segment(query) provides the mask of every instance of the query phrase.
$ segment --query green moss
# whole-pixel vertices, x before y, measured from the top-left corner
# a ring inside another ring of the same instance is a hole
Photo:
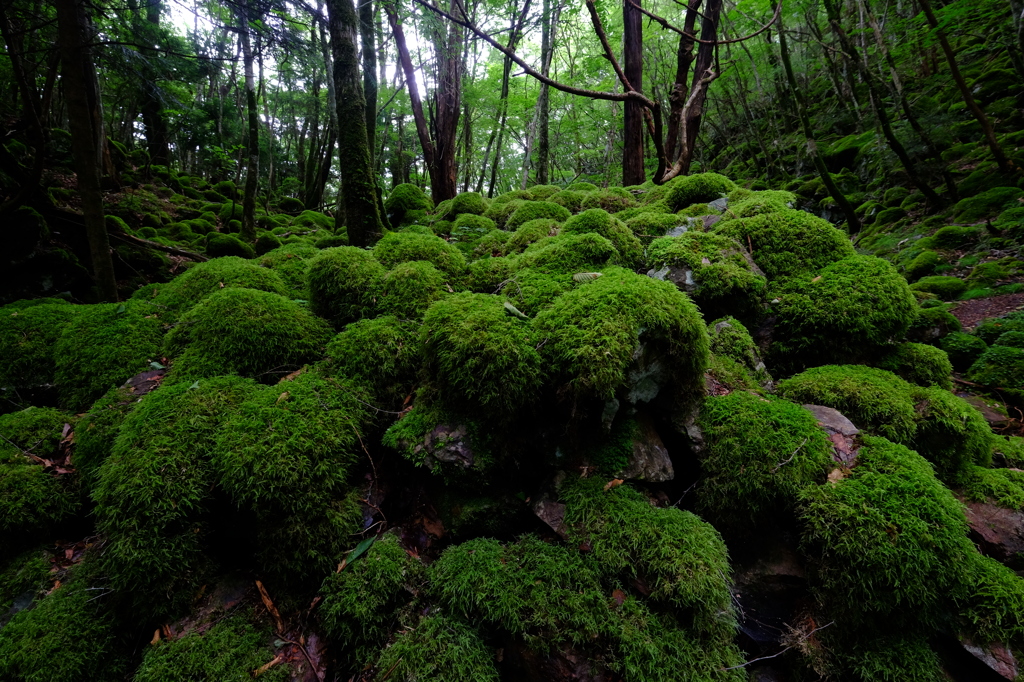
[[[335,227],[335,223],[334,219],[319,212],[309,210],[305,210],[294,218],[291,223],[292,227],[299,230],[320,229],[322,230],[333,231]]]
[[[1024,190],[1016,187],[995,187],[975,196],[962,199],[956,204],[954,208],[956,219],[963,222],[973,222],[997,216],[1004,210],[1019,206],[1019,197],[1024,196]]]
[[[551,273],[570,274],[594,270],[600,270],[610,265],[621,261],[621,256],[611,241],[596,233],[560,234],[556,236],[544,238],[530,245],[514,263],[519,267],[528,267]]]
[[[951,376],[953,368],[949,357],[945,351],[930,345],[915,343],[904,343],[897,346],[878,361],[877,366],[895,373],[907,381],[922,386],[935,385],[947,390],[952,390]]]
[[[746,387],[753,388],[772,385],[773,381],[760,357],[757,347],[746,328],[735,318],[725,316],[708,324],[711,351],[718,360],[718,368],[734,374],[729,362],[736,363],[749,378],[751,385]]]
[[[113,386],[118,386],[139,372],[150,369],[150,362],[159,362],[161,344],[164,333],[164,322],[154,306],[140,301],[129,301],[122,304],[115,303],[84,306],[58,338],[54,351],[56,368],[55,377],[58,386],[62,404],[68,409],[76,412],[85,410]]]
[[[751,254],[758,265],[770,279],[805,274],[854,255],[854,250],[846,235],[835,228],[827,221],[802,211],[787,209],[774,213],[750,218],[720,222],[714,226],[713,231],[731,237],[753,249]]]
[[[25,595],[31,595],[33,600],[45,593],[49,580],[51,565],[50,556],[46,551],[37,547],[18,554],[9,555],[0,561],[0,611],[8,615],[13,615],[10,608],[16,599],[20,600]]]
[[[504,201],[499,201],[500,197],[494,200],[488,207],[483,216],[495,222],[496,228],[504,229],[506,223],[509,218],[526,200],[520,199],[511,199]]]
[[[999,262],[988,262],[979,264],[972,269],[967,278],[966,282],[967,286],[973,288],[979,285],[983,286],[993,284],[1000,280],[1005,280],[1011,276],[1010,270],[1003,264]]]
[[[550,196],[548,201],[558,204],[566,208],[571,212],[578,212],[587,193],[583,191],[570,190],[566,189]]]
[[[218,622],[203,631],[195,630],[172,640],[164,640],[146,649],[141,663],[133,678],[134,682],[161,682],[167,680],[220,680],[226,682],[245,682],[252,679],[253,672],[272,660],[276,654],[269,644],[271,637],[268,629],[255,627],[240,616],[234,615]],[[288,665],[272,667],[259,677],[269,681],[290,679]]]
[[[449,293],[451,287],[446,284],[447,277],[430,263],[425,261],[412,261],[397,264],[382,277],[377,300],[377,307],[382,314],[391,315],[413,320],[421,318],[432,303],[442,298]]]
[[[985,342],[990,345],[994,344],[997,339],[1003,334],[1009,331],[1024,331],[1024,312],[1014,312],[999,318],[994,318],[983,321],[977,325],[973,332],[977,336]]]
[[[449,231],[453,239],[457,241],[464,242],[473,241],[495,229],[495,225],[493,221],[480,215],[468,214],[463,214],[458,217],[452,225]]]
[[[834,644],[829,637],[824,641],[834,654],[834,673],[843,675],[842,679],[857,680],[865,682],[942,682],[948,679],[939,657],[930,647],[926,638],[905,633],[876,634],[853,641],[847,640]]]
[[[369,320],[362,320],[350,324],[328,344],[326,353],[331,362],[331,370],[344,377],[349,377],[373,388],[379,400],[398,406],[410,392],[415,381],[420,359],[419,329],[417,324],[390,316],[382,316]]]
[[[273,379],[319,357],[330,336],[329,325],[314,316],[299,304],[272,293],[243,289],[225,289],[207,297],[181,317],[179,324],[166,336],[165,353],[174,359],[170,378],[177,380],[233,374],[263,379]]]
[[[939,340],[948,334],[961,331],[960,321],[944,308],[937,307],[923,307],[919,309],[907,332],[907,337],[926,342],[933,342]]]
[[[393,225],[401,225],[412,221],[413,216],[411,214],[417,211],[426,211],[433,208],[433,203],[418,186],[407,183],[402,183],[393,188],[384,202],[384,209]]]
[[[453,219],[458,216],[464,214],[481,215],[487,210],[487,203],[478,192],[464,192],[457,195],[452,201],[449,210],[442,216],[447,219]]]
[[[978,227],[950,225],[939,229],[931,236],[920,240],[920,244],[926,248],[949,250],[966,247],[976,243],[982,234]]]
[[[564,223],[560,234],[568,236],[594,233],[606,238],[613,244],[620,255],[623,264],[634,265],[639,263],[643,255],[643,248],[640,242],[632,232],[621,222],[602,209],[589,209],[570,218]]]
[[[54,348],[64,329],[85,306],[76,306],[54,299],[37,299],[8,305],[0,308],[0,393],[3,397],[3,404],[0,409],[5,410],[21,401],[16,391],[54,383],[56,370]]]
[[[992,433],[982,414],[965,400],[941,388],[917,389],[913,395],[918,422],[917,431],[913,440],[909,445],[934,464],[937,471],[944,479],[955,482],[971,464],[987,466],[991,461]]]
[[[350,322],[374,315],[374,299],[386,272],[385,267],[370,253],[356,247],[336,247],[324,250],[311,260],[308,267],[307,278],[311,309],[316,314],[330,321],[337,329]]]
[[[907,216],[907,212],[903,209],[896,206],[891,208],[887,208],[877,213],[873,222],[873,226],[878,227],[890,225]]]
[[[1024,206],[1011,208],[1001,212],[993,224],[993,228],[1005,232],[1007,236],[1018,241],[1024,240]]]
[[[572,191],[577,191],[587,193],[595,190],[599,188],[595,184],[587,182],[576,182],[567,186],[565,190]]]
[[[256,257],[256,252],[253,247],[243,242],[233,234],[216,233],[212,233],[207,236],[205,249],[207,254],[211,257],[233,256],[242,258],[251,259]]]
[[[218,217],[223,225],[231,232],[230,223],[233,221],[241,221],[243,217],[243,205],[239,202],[228,201],[222,204],[218,212]]]
[[[919,254],[906,266],[905,273],[908,280],[915,280],[933,273],[935,269],[943,260],[936,251],[926,249]]]
[[[1008,568],[994,559],[975,554],[968,567],[968,572],[961,588],[959,618],[961,626],[978,643],[1001,642],[1009,644],[1016,650],[1024,643],[1024,580]]]
[[[988,347],[982,339],[972,335],[960,332],[954,332],[945,336],[941,341],[941,347],[948,355],[953,367],[959,372],[963,372],[969,368]]]
[[[635,235],[662,236],[669,230],[687,224],[686,220],[674,214],[652,213],[643,213],[627,220],[626,225]]]
[[[865,436],[857,464],[845,478],[826,485],[806,487],[802,493],[803,547],[818,561],[816,592],[832,613],[843,614],[845,619],[902,617],[913,624],[936,623],[938,613],[948,605],[950,594],[959,582],[960,569],[976,551],[966,536],[967,527],[962,508],[951,492],[936,479],[928,462],[909,449],[880,438]]]
[[[18,612],[0,632],[0,678],[22,682],[51,682],[55,680],[106,680],[123,679],[127,671],[116,628],[117,623],[105,607],[105,603],[94,599],[98,593],[89,589],[84,580],[73,580],[37,602],[34,608]]]
[[[594,190],[585,195],[580,205],[581,210],[601,209],[611,213],[616,213],[622,210],[635,206],[636,200],[630,192],[620,187],[613,187]]]
[[[711,233],[688,232],[676,237],[662,237],[653,241],[648,250],[648,261],[654,269],[666,267],[692,271],[692,286],[684,281],[677,281],[678,286],[693,297],[707,316],[716,317],[726,314],[755,315],[764,304],[767,282],[739,242],[723,235]]]
[[[546,201],[529,201],[521,204],[516,209],[507,219],[504,229],[514,231],[526,223],[538,219],[549,219],[560,223],[570,218],[571,212],[559,204]]]
[[[620,388],[628,388],[633,399],[650,400],[664,381],[682,401],[692,400],[703,387],[703,373],[708,361],[708,339],[707,332],[696,306],[673,285],[612,267],[601,277],[559,297],[552,306],[536,315],[535,326],[542,338],[548,338],[542,350],[558,382],[574,394],[610,397]],[[661,379],[652,376],[630,387],[627,373],[649,353],[657,353],[665,370]]]
[[[469,267],[469,272],[466,282],[468,289],[473,292],[494,294],[498,292],[503,282],[510,278],[517,267],[516,262],[509,258],[501,257],[492,257],[488,258],[482,258],[471,263]],[[610,252],[614,250],[609,245]]]
[[[208,567],[204,541],[208,527],[207,508],[213,492],[214,478],[209,460],[216,434],[225,417],[259,388],[251,380],[238,377],[220,377],[189,383],[165,384],[147,396],[126,418],[115,441],[113,451],[100,468],[99,481],[93,494],[97,527],[107,538],[100,561],[101,569],[114,588],[125,592],[147,615],[155,618],[189,604]]]
[[[266,268],[258,266],[238,257],[224,257],[196,264],[164,286],[159,288],[157,295],[151,298],[154,304],[166,307],[176,312],[183,312],[197,303],[206,296],[222,289],[239,287],[266,291],[284,295],[288,290],[278,274]]]
[[[571,275],[560,273],[548,273],[532,268],[522,268],[510,276],[501,289],[501,293],[509,297],[510,301],[523,313],[532,316],[552,303],[557,297],[573,288],[573,281]]]
[[[910,287],[914,290],[934,293],[942,299],[947,301],[954,300],[967,290],[967,285],[964,281],[958,278],[950,276],[935,275],[933,276],[923,277]]]
[[[906,198],[910,196],[910,190],[905,187],[897,186],[886,190],[883,196],[882,203],[888,207],[895,207],[900,205]]]
[[[826,433],[817,426],[817,419],[808,411],[793,403],[772,397],[764,398],[742,390],[723,396],[706,398],[700,413],[699,423],[707,442],[707,448],[700,459],[704,475],[698,493],[699,505],[714,517],[728,523],[746,524],[769,515],[790,511],[797,502],[799,492],[805,486],[823,481],[832,464],[832,452]]]
[[[263,255],[257,263],[262,267],[267,268],[278,274],[287,288],[286,296],[296,299],[308,299],[306,279],[309,262],[318,252],[315,247],[307,244],[285,244],[277,247]]]
[[[1024,349],[1007,346],[1001,346],[993,345],[983,352],[968,371],[968,377],[973,381],[989,386],[1014,389],[1024,386]]]
[[[435,303],[424,316],[421,338],[428,377],[440,388],[444,400],[455,406],[478,406],[484,409],[508,413],[535,399],[544,377],[541,357],[536,349],[539,339],[528,323],[508,314],[499,298],[482,294],[461,293]]]
[[[991,469],[972,465],[968,470],[961,483],[961,490],[966,499],[976,502],[989,502],[1005,508],[1017,510],[1024,510],[1024,471],[1017,469]]]
[[[560,191],[561,191],[561,187],[554,185],[535,185],[529,188],[529,190],[533,196],[534,200],[542,201],[547,199],[551,196]]]
[[[707,204],[703,203],[693,204],[690,206],[677,212],[676,215],[682,217],[698,217],[721,213],[713,209]]]
[[[777,316],[771,353],[785,363],[805,366],[817,361],[834,362],[869,358],[883,350],[892,340],[904,338],[919,309],[906,281],[888,261],[870,256],[852,256],[825,267],[814,277],[795,278],[781,282],[773,291],[778,301],[772,307]]]
[[[674,212],[696,203],[706,203],[727,195],[737,188],[735,184],[725,176],[714,173],[701,173],[675,178],[668,183],[665,199]]]
[[[422,569],[419,563],[408,555],[394,534],[386,534],[376,541],[364,555],[340,572],[334,573],[325,580],[320,590],[323,600],[317,610],[324,630],[330,638],[340,644],[350,663],[358,665],[372,660],[371,656],[385,643],[395,622],[395,611],[413,597],[408,590],[415,590],[422,577]]]
[[[411,261],[429,261],[439,270],[451,276],[460,276],[464,274],[466,267],[465,257],[456,247],[435,236],[411,233],[392,233],[386,235],[374,245],[373,256],[386,267],[390,268],[400,263]]]
[[[382,651],[374,667],[377,672],[375,679],[379,682],[389,679],[423,682],[496,682],[499,677],[492,652],[485,644],[480,634],[464,622],[439,614],[433,614],[423,618],[414,629],[402,631],[391,645]]]
[[[120,387],[113,387],[94,403],[76,425],[75,432],[74,465],[80,474],[84,488],[88,493],[93,488],[98,478],[99,469],[111,451],[118,431],[125,418],[138,402],[131,389]]]
[[[1024,331],[1007,331],[999,336],[996,340],[993,345],[1000,346],[1007,346],[1015,348],[1024,348]]]
[[[753,193],[736,202],[727,208],[724,220],[739,218],[750,218],[755,216],[782,213],[792,210],[798,197],[789,191],[768,190]]]
[[[550,218],[540,218],[522,223],[504,245],[504,251],[505,255],[520,253],[530,245],[546,237],[558,234],[560,223]]]

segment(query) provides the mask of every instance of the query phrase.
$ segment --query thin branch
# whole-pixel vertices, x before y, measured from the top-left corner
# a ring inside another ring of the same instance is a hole
[[[611,64],[624,88],[628,91],[635,91],[628,80],[615,57],[608,40],[593,0],[584,0],[589,12],[594,29],[600,41],[604,51],[604,56]]]
[[[808,438],[805,438],[802,442],[793,452],[787,459],[781,462],[774,467],[771,471],[772,474],[776,473],[781,467],[787,464],[792,461],[801,448],[806,444]]]
[[[818,631],[826,628],[834,624],[834,621],[824,625],[813,629],[805,635],[800,638],[797,642],[783,649],[775,654],[754,659],[743,664],[721,669],[722,672],[735,669],[746,667],[754,663],[775,658],[794,648],[801,643],[809,638]]]
[[[634,0],[627,0],[632,6],[640,11],[651,19],[658,23],[664,28],[686,37],[698,43],[718,45],[723,45],[744,42],[759,35],[776,23],[780,15],[782,4],[777,5],[775,12],[770,20],[755,32],[739,38],[734,39],[713,41],[703,40],[696,37],[673,25],[664,18],[657,15],[643,8]]]

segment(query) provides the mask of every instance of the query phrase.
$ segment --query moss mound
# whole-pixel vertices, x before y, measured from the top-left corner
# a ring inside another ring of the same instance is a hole
[[[967,283],[957,277],[947,276],[936,275],[932,276],[923,277],[911,286],[911,290],[933,293],[941,299],[946,301],[954,300],[967,290]]]
[[[232,234],[216,233],[212,233],[207,236],[205,250],[208,255],[212,257],[237,257],[251,259],[256,258],[256,250],[251,246]]]
[[[275,379],[322,355],[322,349],[330,338],[330,330],[327,324],[314,316],[301,305],[276,294],[249,289],[224,289],[206,298],[182,316],[177,326],[166,336],[165,349],[168,356],[173,358],[172,378],[178,380],[234,374],[262,379]]]
[[[427,261],[413,261],[400,263],[387,272],[382,279],[377,300],[377,308],[381,313],[411,320],[420,319],[431,304],[447,295],[451,289],[447,283],[448,277]]]
[[[915,343],[904,343],[897,346],[889,353],[879,360],[877,366],[897,374],[908,382],[922,386],[934,385],[946,390],[952,390],[952,374],[953,366],[945,350],[930,345]]]
[[[374,667],[379,673],[376,679],[383,681],[390,672],[405,680],[420,680],[424,682],[443,682],[447,680],[478,680],[482,682],[495,682],[500,679],[494,663],[494,657],[478,632],[462,621],[450,618],[442,614],[432,614],[419,621],[414,629],[402,631],[390,646],[382,651]]]
[[[539,339],[528,323],[508,313],[499,298],[482,294],[462,293],[434,303],[424,317],[421,337],[425,356],[426,371],[431,381],[439,387],[445,400],[458,407],[478,407],[488,411],[511,412],[535,399],[544,378],[541,356],[536,349]]]
[[[580,206],[582,210],[601,209],[611,213],[616,213],[636,205],[636,199],[626,188],[615,187],[592,190],[584,196]]]
[[[551,218],[539,218],[528,221],[520,225],[504,245],[504,254],[508,255],[522,252],[530,245],[546,237],[557,235],[561,224]]]
[[[567,236],[591,233],[597,234],[609,240],[619,253],[624,265],[634,265],[639,263],[643,254],[643,248],[640,242],[632,232],[621,222],[602,209],[595,208],[584,211],[566,220],[561,230],[561,234]]]
[[[635,234],[639,236],[662,236],[669,230],[689,223],[685,218],[669,213],[645,212],[626,220],[626,226]]]
[[[477,192],[464,192],[459,194],[453,199],[449,210],[443,217],[446,219],[451,219],[463,214],[481,215],[487,210],[487,203],[483,197]]]
[[[366,386],[372,387],[380,401],[393,405],[400,404],[409,393],[415,381],[420,359],[419,328],[417,324],[391,316],[383,316],[351,323],[328,344],[326,354],[331,362],[331,372],[354,379]]]
[[[962,372],[968,369],[988,347],[984,341],[976,336],[960,332],[952,332],[941,339],[941,347],[947,354],[952,366],[958,371]]]
[[[450,276],[460,276],[464,274],[466,267],[465,257],[456,247],[433,235],[420,234],[403,232],[386,234],[374,247],[373,256],[388,269],[400,263],[412,261],[427,261]]]
[[[407,183],[402,183],[393,188],[384,202],[384,208],[392,225],[400,225],[409,221],[411,212],[429,210],[433,208],[433,203],[418,186]]]
[[[308,299],[308,293],[306,280],[309,262],[318,252],[316,248],[304,243],[294,243],[278,246],[262,255],[258,262],[260,266],[270,269],[279,275],[287,288],[287,296],[297,299]]]
[[[708,362],[708,338],[705,326],[695,305],[673,285],[616,268],[609,268],[596,280],[590,281],[559,297],[552,306],[537,315],[534,328],[547,341],[542,350],[557,382],[573,395],[611,397],[622,388],[630,402],[652,400],[663,387],[668,387],[682,402],[692,400],[703,386],[703,374]],[[659,357],[665,369],[663,374],[645,371],[646,358]]]
[[[21,404],[20,393],[39,386],[50,385],[55,382],[56,367],[54,348],[64,329],[83,308],[52,299],[39,299],[35,301],[23,301],[0,308],[0,412]]]
[[[593,233],[577,234],[560,234],[556,236],[544,238],[529,246],[515,262],[518,267],[529,267],[550,273],[570,274],[594,270],[600,270],[612,264],[622,263],[622,258],[613,243],[601,235]]]
[[[164,286],[153,288],[154,294],[147,294],[151,287],[144,287],[137,293],[159,306],[164,306],[175,312],[183,312],[197,303],[204,297],[223,288],[250,288],[285,295],[288,289],[281,277],[275,271],[253,264],[240,257],[224,257],[197,264],[193,266]]]
[[[1024,349],[1009,346],[993,345],[981,354],[968,371],[968,377],[973,381],[989,386],[1020,390],[1019,387],[1024,386]]]
[[[356,247],[334,247],[322,251],[310,261],[307,272],[307,281],[312,311],[332,323],[337,329],[350,322],[374,315],[375,294],[380,288],[386,269],[371,253]]]
[[[549,219],[560,223],[570,218],[571,212],[559,204],[546,201],[529,201],[522,204],[508,217],[504,229],[514,231],[527,222],[540,219]]]
[[[736,185],[728,177],[715,173],[701,173],[675,178],[667,184],[668,188],[664,198],[674,212],[696,203],[706,203],[725,196],[735,189]]]

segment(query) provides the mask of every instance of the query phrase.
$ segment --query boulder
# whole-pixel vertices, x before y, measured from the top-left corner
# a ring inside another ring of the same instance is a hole
[[[672,480],[674,476],[674,469],[667,450],[652,421],[647,415],[641,414],[637,417],[638,429],[633,438],[631,459],[626,467],[616,474],[617,478],[640,480],[650,482],[662,482]]]
[[[1024,562],[1021,558],[1024,553],[1024,512],[980,502],[966,502],[966,515],[970,530],[971,539],[977,544],[982,552],[1016,570],[1024,569]]]

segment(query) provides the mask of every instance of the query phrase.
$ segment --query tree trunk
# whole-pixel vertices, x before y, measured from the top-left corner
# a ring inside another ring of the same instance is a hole
[[[544,185],[549,184],[550,126],[550,87],[545,83],[541,83],[537,106],[539,111],[536,171],[536,180],[538,184]],[[552,59],[554,42],[554,28],[557,24],[560,4],[553,11],[551,7],[551,0],[544,0],[542,16],[542,74],[550,77],[550,67]]]
[[[141,84],[143,101],[141,111],[145,132],[147,148],[152,163],[159,165],[169,165],[170,156],[169,145],[169,133],[160,98],[155,73],[149,73],[149,77]],[[149,0],[146,5],[146,22],[155,28],[159,26],[162,0]],[[158,57],[153,49],[143,49],[142,53],[147,56],[150,60],[157,61]]]
[[[703,108],[710,79],[714,77],[712,69],[714,58],[717,27],[722,8],[722,0],[708,0],[701,25],[701,37],[702,42],[698,49],[691,82],[689,103],[684,113],[682,153],[679,160],[679,174],[685,175],[689,173],[703,114]]]
[[[630,100],[625,102],[623,125],[623,143],[622,182],[623,186],[638,185],[643,183],[645,179],[642,137],[644,106],[638,102]],[[634,3],[640,4],[641,0],[623,0],[623,41],[624,73],[632,89],[638,92],[642,91],[643,62],[642,57],[642,14]]]
[[[688,98],[688,79],[691,67],[694,59],[693,50],[695,43],[695,24],[702,0],[692,0],[688,7],[684,22],[683,33],[679,39],[676,58],[676,74],[672,90],[669,96],[670,106],[670,111],[665,144],[666,155],[670,164],[674,164],[676,160],[676,154],[680,144],[679,136],[682,113]]]
[[[94,39],[92,27],[81,0],[55,0],[57,14],[63,78],[62,82],[68,114],[74,156],[85,225],[90,248],[94,280],[99,298],[106,301],[117,301],[117,292],[101,194],[102,144],[105,140],[99,94],[89,86],[98,82],[89,45]]]
[[[243,195],[243,210],[241,240],[252,243],[256,241],[255,208],[259,169],[259,125],[254,72],[253,67],[254,58],[250,42],[249,23],[250,7],[247,0],[238,6],[239,14],[239,35],[243,57],[247,119],[246,170],[246,178]]]
[[[437,85],[434,92],[435,112],[434,140],[436,153],[437,172],[432,177],[432,193],[435,203],[452,198],[457,194],[457,175],[456,162],[458,142],[458,123],[461,112],[461,89],[463,69],[462,53],[464,36],[462,27],[453,22],[449,22],[447,32],[438,30],[434,42],[437,71]],[[459,0],[452,0],[452,10]]]
[[[356,12],[351,0],[327,0],[337,106],[337,119],[345,124],[338,132],[340,156],[346,161],[341,169],[344,192],[345,215],[350,245],[363,247],[373,245],[383,234],[383,226],[378,209],[376,190],[366,132],[365,101],[360,80],[359,61],[356,44],[357,25]]]

